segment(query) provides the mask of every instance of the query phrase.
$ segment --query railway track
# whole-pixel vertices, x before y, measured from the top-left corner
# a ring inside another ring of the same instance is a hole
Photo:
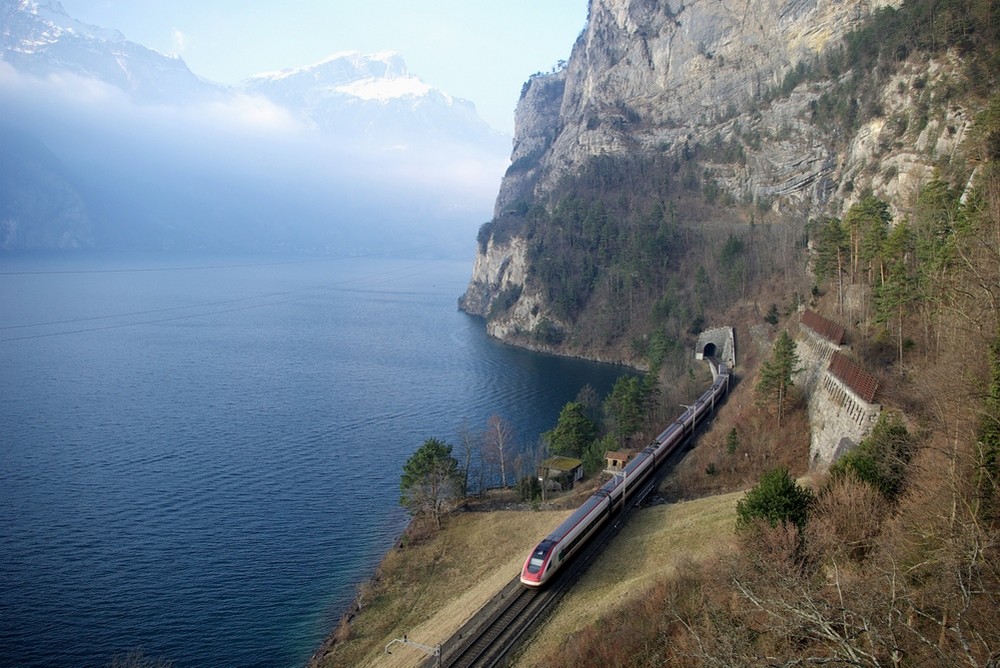
[[[626,497],[623,486],[620,508],[615,516],[594,520],[604,522],[603,527],[589,539],[580,552],[564,563],[544,586],[527,588],[521,585],[520,576],[515,578],[439,649],[439,655],[424,663],[424,667],[434,666],[452,668],[492,668],[503,665],[523,641],[542,625],[545,618],[605,547],[621,529],[633,508],[641,503],[651,491],[658,487],[663,477],[684,454],[696,436],[711,419],[719,393],[724,394],[728,387],[728,374],[720,387],[717,379],[710,390],[699,399],[700,407],[687,407],[693,424],[690,433],[682,425],[679,440],[673,442],[672,449],[632,494]],[[676,437],[677,432],[668,427],[657,441],[663,446]],[[707,408],[707,416],[700,415]],[[674,426],[683,424],[675,421]]]
[[[541,623],[621,528],[629,510],[658,485],[660,475],[655,480],[648,482],[621,516],[609,522],[556,578],[543,589],[531,589],[523,587],[517,576],[456,634],[443,645],[440,665],[435,659],[424,662],[426,668],[439,665],[448,668],[493,668],[504,665],[518,647]]]
[[[642,502],[649,493],[657,487],[665,474],[683,455],[686,447],[681,447],[668,458],[660,469],[632,499],[619,517],[612,519],[567,566],[558,576],[543,589],[530,589],[521,585],[518,577],[514,578],[460,630],[442,645],[440,661],[431,658],[423,664],[424,668],[439,666],[446,668],[494,668],[505,665],[523,641],[527,640],[556,606],[559,601],[621,529],[631,510]]]
[[[500,665],[505,658],[509,648],[515,644],[545,608],[549,593],[523,588],[515,577],[505,588],[497,598],[484,608],[488,616],[486,620],[474,620],[452,640],[458,641],[451,648],[447,642],[442,649],[442,665],[451,668],[490,667]]]

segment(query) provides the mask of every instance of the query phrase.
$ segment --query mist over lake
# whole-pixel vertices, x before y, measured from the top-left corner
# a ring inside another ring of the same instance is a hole
[[[0,541],[4,546],[0,580],[0,665],[101,665],[134,647],[181,665],[297,666],[307,660],[407,521],[397,499],[401,465],[425,439],[435,437],[454,443],[462,425],[481,430],[493,413],[510,420],[526,448],[555,423],[560,408],[588,382],[604,396],[623,369],[530,353],[489,340],[481,321],[456,310],[456,299],[465,288],[471,260],[323,259],[266,256],[37,254],[0,256]]]

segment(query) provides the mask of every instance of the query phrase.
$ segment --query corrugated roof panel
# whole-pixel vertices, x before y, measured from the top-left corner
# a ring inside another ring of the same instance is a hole
[[[830,372],[844,383],[859,396],[869,403],[873,403],[879,384],[878,378],[839,352],[835,352],[831,357],[829,368]]]
[[[846,340],[846,331],[844,327],[812,311],[806,311],[802,314],[801,323],[808,327],[821,336],[831,341],[836,345],[843,345]]]

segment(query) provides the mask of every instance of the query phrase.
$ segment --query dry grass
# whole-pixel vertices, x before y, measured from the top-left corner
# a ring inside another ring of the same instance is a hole
[[[643,509],[634,515],[616,538],[562,602],[559,608],[540,631],[535,635],[516,665],[523,667],[544,665],[547,657],[556,653],[565,639],[587,628],[643,594],[657,582],[671,575],[681,563],[699,560],[730,548],[733,541],[736,503],[743,495],[742,491],[728,494],[674,504],[661,505]]]
[[[518,573],[528,551],[567,515],[568,510],[554,511],[498,511],[483,513],[460,513],[449,518],[438,537],[409,547],[393,549],[384,558],[375,580],[363,586],[362,608],[345,628],[344,624],[334,632],[339,642],[324,647],[325,654],[310,665],[325,667],[342,666],[416,666],[425,656],[419,649],[396,644],[391,655],[384,654],[384,647],[394,639],[407,635],[409,639],[430,646],[443,643]]]
[[[410,640],[431,646],[445,641],[516,575],[529,549],[563,519],[569,511],[500,511],[463,513],[450,517],[440,535],[410,547],[392,550],[384,559],[375,580],[363,586],[362,609],[335,631],[337,642],[325,647],[326,654],[311,664],[318,667],[349,666],[407,667],[419,664],[426,656],[418,649],[395,644],[391,656],[384,653],[385,645],[406,634]],[[736,501],[742,496],[741,492],[694,501],[650,507],[637,512],[561,606],[518,665],[532,665],[567,636],[581,630],[674,571],[682,559],[696,559],[723,548],[731,540]]]

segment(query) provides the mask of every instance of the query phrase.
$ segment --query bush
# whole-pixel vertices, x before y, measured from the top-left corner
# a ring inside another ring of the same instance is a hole
[[[813,495],[811,491],[798,485],[790,476],[787,469],[777,468],[763,475],[757,485],[749,491],[737,504],[737,530],[745,530],[754,525],[757,520],[766,520],[772,528],[785,523],[794,524],[801,529],[806,523],[810,507],[813,501]]]
[[[739,435],[737,430],[734,426],[727,435],[726,444],[726,450],[729,455],[735,454],[739,447]]]
[[[511,308],[518,300],[521,296],[523,287],[521,285],[511,284],[501,290],[493,302],[490,309],[489,318],[491,319]]]
[[[898,413],[882,413],[879,418],[870,435],[853,450],[841,457],[831,468],[830,473],[836,479],[852,475],[874,487],[888,500],[895,500],[903,489],[907,466],[913,451],[913,443],[910,435]]]
[[[543,318],[534,328],[532,334],[534,339],[539,343],[551,345],[558,345],[564,340],[564,332],[548,318]]]

